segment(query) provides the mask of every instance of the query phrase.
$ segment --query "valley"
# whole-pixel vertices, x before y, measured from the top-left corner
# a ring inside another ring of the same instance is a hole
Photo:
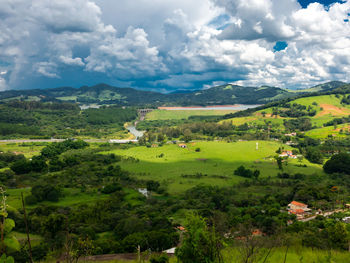
[[[287,255],[287,262],[295,262],[295,258],[310,257],[305,262],[324,261],[331,250],[333,262],[346,262],[348,224],[341,221],[349,216],[350,184],[348,161],[350,149],[350,119],[349,86],[345,85],[334,89],[299,95],[258,105],[224,106],[210,105],[204,106],[159,106],[155,104],[148,107],[114,105],[82,108],[74,102],[52,102],[16,100],[1,102],[0,180],[7,206],[8,218],[16,223],[11,236],[17,241],[7,250],[19,263],[28,259],[25,223],[22,195],[27,213],[33,257],[39,262],[53,262],[67,252],[66,242],[73,242],[75,247],[68,249],[73,254],[84,249],[79,257],[94,261],[100,258],[107,262],[118,262],[122,259],[137,260],[137,246],[145,258],[163,257],[157,253],[179,246],[194,223],[205,222],[200,231],[215,234],[209,226],[214,226],[218,244],[227,244],[219,249],[223,258],[242,260],[241,246],[257,247],[263,257],[269,257],[270,262],[278,262]],[[294,201],[310,208],[300,211],[287,208]],[[248,243],[240,236],[245,236],[258,243]],[[175,262],[177,257],[170,253],[170,262]],[[340,234],[334,239],[335,227]],[[188,105],[198,105],[193,101]]]

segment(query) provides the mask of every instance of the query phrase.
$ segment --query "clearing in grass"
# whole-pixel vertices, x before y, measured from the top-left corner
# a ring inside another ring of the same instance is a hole
[[[145,120],[168,120],[175,119],[173,120],[187,119],[191,116],[220,116],[231,113],[235,112],[235,110],[155,110],[146,114]]]
[[[243,165],[247,168],[261,171],[260,177],[275,177],[280,171],[278,168],[274,157],[278,148],[283,146],[286,150],[290,150],[291,148],[278,142],[266,141],[240,141],[235,143],[219,142],[201,142],[187,143],[185,148],[181,148],[178,144],[165,145],[161,147],[153,148],[148,148],[144,146],[132,146],[126,149],[118,149],[111,151],[118,155],[124,156],[121,167],[129,171],[139,179],[152,180],[157,180],[163,185],[167,186],[169,193],[174,194],[182,192],[199,184],[215,185],[220,186],[228,186],[246,179],[233,175],[234,170]],[[322,173],[322,169],[320,165],[312,164],[305,159],[300,163],[295,159],[289,159],[284,166],[284,171],[290,173],[302,173],[307,174]],[[308,167],[301,167],[305,164]]]

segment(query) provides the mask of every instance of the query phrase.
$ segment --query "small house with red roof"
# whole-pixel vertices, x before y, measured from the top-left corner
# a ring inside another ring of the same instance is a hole
[[[305,215],[310,214],[308,213],[312,210],[309,208],[308,209],[308,205],[300,202],[294,201],[293,201],[289,204],[287,209],[289,214],[293,214],[297,216],[297,219],[301,219],[305,217]]]
[[[298,157],[292,153],[292,151],[287,150],[289,151],[284,151],[278,156],[283,157],[288,157],[294,159],[295,159]]]

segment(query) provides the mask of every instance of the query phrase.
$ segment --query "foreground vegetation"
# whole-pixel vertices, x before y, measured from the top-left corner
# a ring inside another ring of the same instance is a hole
[[[54,143],[38,142],[16,143],[0,142],[0,226],[4,233],[0,243],[1,262],[46,262],[90,260],[85,256],[115,254],[121,259],[125,253],[133,253],[135,259],[138,254],[148,262],[207,262],[348,262],[350,238],[349,210],[350,196],[350,140],[348,131],[350,95],[348,91],[340,90],[344,93],[321,94],[278,102],[255,109],[222,116],[189,116],[185,113],[160,119],[156,110],[154,120],[141,121],[138,125],[147,131],[137,144],[88,143],[82,140],[72,139]],[[38,129],[37,137],[49,135],[50,129],[57,129],[56,136],[109,136],[129,122],[134,121],[137,115],[136,109],[115,107],[81,110],[74,104],[14,101],[1,104],[1,118],[11,126],[11,120],[7,116],[15,117],[13,125],[22,125],[24,129]],[[292,201],[303,202],[311,210],[294,212],[287,207]],[[170,258],[161,251],[177,246],[174,256]],[[11,129],[8,138],[26,135]],[[64,125],[73,126],[68,130]]]

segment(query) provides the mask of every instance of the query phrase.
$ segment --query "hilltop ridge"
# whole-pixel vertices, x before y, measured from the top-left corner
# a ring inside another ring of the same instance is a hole
[[[180,91],[167,94],[153,91],[149,91],[130,88],[123,88],[111,86],[107,84],[100,84],[93,86],[84,86],[79,88],[63,87],[48,89],[16,90],[11,90],[0,92],[0,101],[4,102],[12,100],[37,101],[53,101],[76,102],[80,104],[110,104],[130,106],[141,106],[150,105],[154,106],[167,105],[167,106],[178,105],[186,106],[193,105],[213,105],[236,104],[264,104],[269,102],[298,96],[305,93],[334,90],[346,84],[338,81],[333,81],[318,85],[309,89],[295,91],[268,86],[254,87],[248,87],[230,84],[212,87],[208,89],[190,91]]]

